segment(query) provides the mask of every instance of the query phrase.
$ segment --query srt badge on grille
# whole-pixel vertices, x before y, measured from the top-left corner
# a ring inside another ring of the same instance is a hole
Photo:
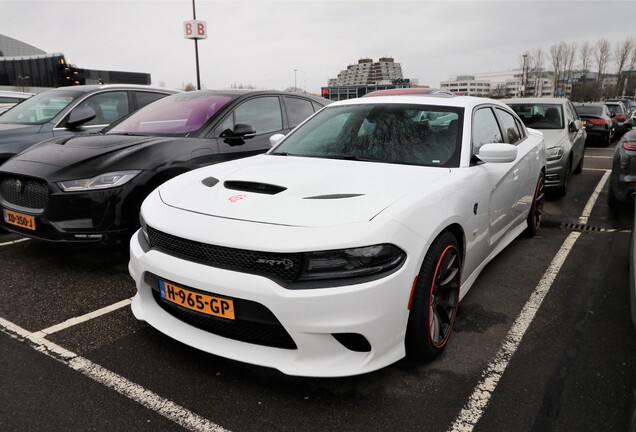
[[[22,193],[24,188],[24,184],[19,180],[16,180],[15,185],[16,194],[17,193]]]
[[[272,267],[282,268],[286,270],[290,269],[294,266],[293,262],[289,259],[283,259],[279,260],[271,259],[258,259],[257,258],[256,263],[261,264],[266,264],[271,266]]]

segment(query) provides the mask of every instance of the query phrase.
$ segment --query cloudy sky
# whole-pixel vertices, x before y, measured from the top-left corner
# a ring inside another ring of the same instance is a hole
[[[634,1],[538,1],[534,0],[480,1],[352,1],[348,0],[242,1],[196,0],[197,19],[207,21],[209,38],[199,42],[201,81],[205,88],[227,88],[236,83],[264,88],[283,89],[295,85],[315,93],[340,71],[361,58],[392,57],[401,64],[405,78],[415,78],[421,84],[436,87],[451,75],[518,69],[520,56],[525,51],[548,47],[559,42],[595,42],[604,36],[614,45],[634,35]],[[183,37],[183,21],[192,19],[192,0],[86,0],[64,1],[0,0],[0,34],[17,39],[49,52],[63,52],[69,62],[84,68],[144,72],[151,73],[153,83],[179,88],[186,82],[196,83],[194,43]]]

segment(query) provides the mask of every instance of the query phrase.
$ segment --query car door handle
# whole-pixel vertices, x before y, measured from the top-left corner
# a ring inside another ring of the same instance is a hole
[[[513,179],[516,180],[519,178],[519,169],[515,169],[514,171],[513,169]]]

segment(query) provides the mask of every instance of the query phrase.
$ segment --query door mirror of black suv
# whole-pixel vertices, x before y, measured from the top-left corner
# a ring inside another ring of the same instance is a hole
[[[233,135],[238,138],[245,139],[250,139],[255,137],[256,132],[253,126],[246,124],[236,124],[234,128]]]
[[[97,114],[92,108],[88,107],[80,107],[71,111],[67,121],[67,127],[70,129],[74,129],[83,124],[95,118]]]

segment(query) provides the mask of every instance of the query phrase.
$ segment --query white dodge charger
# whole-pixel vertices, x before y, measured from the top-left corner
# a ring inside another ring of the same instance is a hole
[[[443,95],[401,95],[372,97],[338,102],[325,107],[286,136],[272,136],[273,147],[267,154],[223,163],[189,172],[162,185],[147,197],[141,209],[141,229],[131,240],[129,269],[138,289],[131,306],[134,315],[170,337],[208,353],[279,370],[287,374],[305,376],[347,376],[376,370],[405,357],[430,360],[445,348],[453,327],[460,302],[486,264],[520,234],[535,235],[542,220],[546,161],[542,133],[526,128],[510,108],[494,100]]]

